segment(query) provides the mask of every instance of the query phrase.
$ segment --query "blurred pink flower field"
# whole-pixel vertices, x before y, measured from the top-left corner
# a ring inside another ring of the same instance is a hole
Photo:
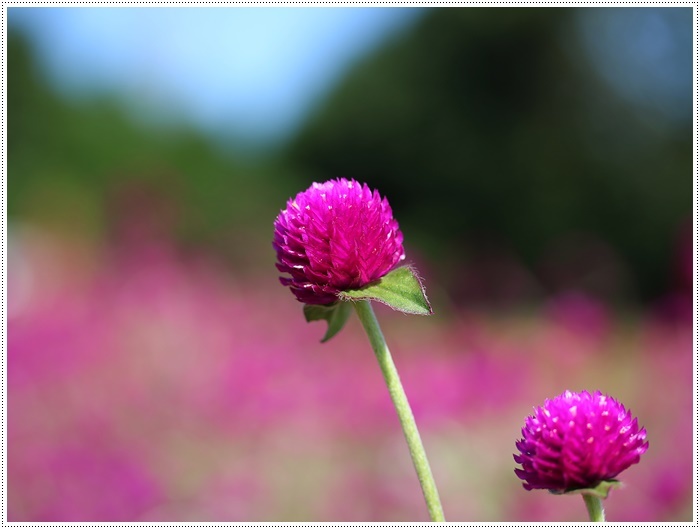
[[[400,428],[368,341],[355,321],[328,343],[320,345],[325,323],[305,324],[300,305],[278,282],[273,262],[255,278],[233,276],[211,258],[182,256],[166,245],[92,249],[25,226],[12,232],[9,245],[7,381],[8,521],[427,521],[427,515]],[[513,455],[524,417],[545,399],[567,390],[601,390],[624,402],[647,430],[650,447],[640,462],[619,476],[626,486],[612,492],[605,505],[609,521],[691,521],[693,452],[692,315],[689,299],[679,297],[646,314],[621,315],[584,294],[571,292],[527,312],[497,315],[452,309],[437,302],[435,317],[408,317],[378,306],[378,313],[426,445],[448,521],[587,521],[582,499],[525,491],[514,473]]]

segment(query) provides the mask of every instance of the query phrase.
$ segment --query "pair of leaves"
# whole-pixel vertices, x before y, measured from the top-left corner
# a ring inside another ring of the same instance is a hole
[[[328,324],[327,332],[321,341],[326,342],[341,330],[352,312],[351,302],[362,300],[377,301],[387,305],[395,310],[410,314],[429,315],[433,313],[432,309],[425,293],[424,287],[416,271],[410,265],[395,269],[382,278],[360,289],[343,291],[339,295],[339,301],[329,305],[304,305],[304,314],[307,322],[325,320]]]

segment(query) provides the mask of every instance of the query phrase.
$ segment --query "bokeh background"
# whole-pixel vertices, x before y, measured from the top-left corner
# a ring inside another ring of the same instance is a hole
[[[299,303],[278,283],[271,244],[273,220],[288,198],[317,181],[343,176],[367,182],[388,197],[405,235],[408,258],[421,271],[436,314],[423,319],[377,309],[424,439],[449,521],[586,521],[581,499],[525,491],[514,474],[512,455],[526,414],[564,390],[600,389],[624,402],[647,428],[651,447],[605,503],[610,521],[690,521],[693,517],[693,433],[692,8],[291,8],[8,8],[8,98],[7,514],[9,521],[422,521],[428,518],[395,415],[366,338],[355,320],[328,344],[320,344],[323,323],[305,324]]]

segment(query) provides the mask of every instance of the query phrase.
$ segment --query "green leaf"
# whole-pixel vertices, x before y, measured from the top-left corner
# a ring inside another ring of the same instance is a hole
[[[373,300],[386,304],[395,310],[410,314],[429,315],[433,312],[420,279],[415,270],[408,265],[394,270],[379,280],[360,289],[343,291],[339,295],[339,299],[348,301],[359,300]]]
[[[555,494],[564,494],[568,495],[575,494],[587,494],[598,497],[602,499],[606,499],[611,489],[621,487],[622,483],[617,480],[601,481],[596,487],[592,488],[577,489],[561,492],[549,491]]]
[[[303,310],[307,322],[326,320],[329,324],[325,335],[321,341],[323,343],[329,340],[341,330],[347,321],[352,311],[352,307],[349,303],[341,302],[336,302],[329,305],[317,305],[305,304]]]

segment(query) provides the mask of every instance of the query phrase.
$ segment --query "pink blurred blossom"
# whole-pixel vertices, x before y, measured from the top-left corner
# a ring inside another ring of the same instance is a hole
[[[318,342],[318,324],[299,323],[300,304],[283,294],[269,277],[237,276],[212,257],[182,253],[166,242],[122,241],[120,245],[64,252],[62,242],[35,230],[20,230],[10,244],[21,249],[21,268],[9,266],[9,283],[24,274],[9,294],[17,301],[7,323],[8,513],[12,521],[282,521],[293,514],[285,498],[296,491],[310,504],[303,512],[327,520],[420,520],[423,504],[393,471],[411,465],[406,448],[384,452],[401,464],[381,465],[367,447],[396,442],[396,419],[367,340],[353,319],[334,341],[332,354]],[[590,300],[557,300],[550,302],[545,316],[501,317],[459,310],[447,317],[409,325],[405,316],[387,311],[385,330],[421,429],[434,446],[450,447],[451,451],[472,450],[470,431],[500,423],[543,393],[605,375],[613,389],[635,396],[635,409],[654,439],[654,452],[646,455],[659,480],[645,471],[635,475],[620,501],[619,520],[634,520],[634,511],[626,504],[644,503],[639,517],[670,522],[688,515],[691,479],[684,471],[692,461],[692,324],[671,325],[642,316],[635,327],[622,327],[612,311]],[[500,519],[536,521],[571,519],[564,502],[542,503],[514,487],[493,491],[491,512],[501,513]],[[447,497],[456,499],[472,474],[511,476],[508,452],[494,468],[486,457],[479,467],[455,471]],[[292,491],[280,468],[304,468],[317,490]],[[445,451],[430,453],[436,467],[453,468]],[[482,521],[488,517],[474,504],[474,516]],[[514,420],[512,437],[520,427]]]

